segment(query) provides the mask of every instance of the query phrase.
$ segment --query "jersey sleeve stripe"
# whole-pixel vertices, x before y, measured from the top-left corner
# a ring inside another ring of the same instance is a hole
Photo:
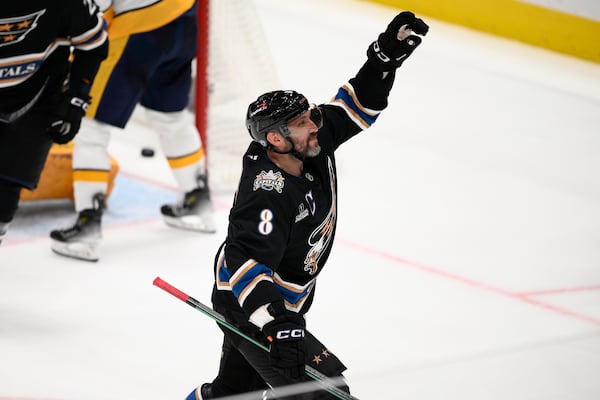
[[[78,49],[83,50],[88,50],[96,48],[100,46],[107,40],[106,21],[98,14],[98,21],[96,25],[91,29],[87,31],[80,35],[71,38],[71,44]]]
[[[284,280],[276,273],[274,273],[273,278],[274,283],[280,287],[284,290],[295,293],[299,294],[304,293],[308,290],[314,285],[315,279],[311,280],[304,285],[300,285],[290,282]]]
[[[370,127],[376,120],[381,111],[373,110],[363,107],[358,100],[354,92],[353,88],[349,83],[339,88],[338,92],[334,98],[329,104],[336,106],[341,107],[356,124],[364,130]]]
[[[272,282],[272,270],[263,264],[259,263],[254,260],[249,260],[233,274],[229,280],[230,285],[233,293],[238,299],[240,305],[243,305],[245,299],[252,291],[260,281],[266,280]]]
[[[275,273],[273,277],[274,284],[284,299],[285,306],[288,310],[298,312],[310,294],[315,284],[315,279],[313,279],[304,285],[300,285],[285,281],[279,275]]]
[[[231,287],[229,283],[229,278],[230,280],[231,276],[225,265],[224,259],[224,255],[221,251],[217,264],[216,273],[215,275],[217,288],[220,290],[226,290],[231,291]]]
[[[347,95],[351,97],[353,104],[363,113],[368,115],[374,117],[378,116],[382,110],[378,110],[365,107],[360,102],[352,84],[348,82],[348,83],[344,84],[340,89],[347,93]]]
[[[239,268],[237,270],[231,277],[230,280],[230,284],[233,286],[251,269],[256,265],[258,264],[258,262],[254,260],[250,259],[251,260],[248,260]]]
[[[300,308],[304,301],[310,293],[314,285],[312,285],[302,292],[298,293],[290,290],[282,286],[276,284],[277,289],[280,291],[286,303],[286,307],[295,310]]]

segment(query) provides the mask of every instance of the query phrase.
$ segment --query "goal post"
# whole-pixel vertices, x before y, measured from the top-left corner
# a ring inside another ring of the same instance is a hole
[[[207,120],[208,106],[208,85],[207,81],[208,71],[209,45],[209,24],[210,0],[198,0],[197,11],[198,26],[197,47],[196,67],[195,94],[195,122],[203,144],[207,143],[206,138],[207,128],[208,124]],[[205,155],[208,159],[208,151],[205,147]]]

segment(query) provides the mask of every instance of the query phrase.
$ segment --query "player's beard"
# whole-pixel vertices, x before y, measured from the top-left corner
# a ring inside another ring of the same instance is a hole
[[[287,140],[288,139],[291,144],[291,150],[282,153],[289,153],[298,159],[303,160],[309,158],[315,157],[320,154],[321,148],[318,142],[316,133],[311,135],[304,145],[302,151],[298,150],[299,146],[298,141],[288,136]]]
[[[311,148],[309,147],[305,153],[306,153],[305,156],[306,158],[310,158],[318,156],[320,154],[321,148],[319,144],[317,142],[317,144],[315,147]]]
[[[318,156],[320,154],[321,148],[319,144],[315,134],[312,138],[311,136],[307,142],[305,151],[303,152],[305,157],[306,158],[310,158]],[[313,137],[314,138],[314,145],[311,145]]]

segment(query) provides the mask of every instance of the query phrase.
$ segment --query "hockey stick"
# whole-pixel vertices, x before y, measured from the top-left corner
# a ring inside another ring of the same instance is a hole
[[[244,338],[264,351],[269,352],[269,348],[242,332],[236,327],[228,322],[222,315],[190,296],[158,277],[153,280],[153,284],[211,318],[221,325]],[[360,400],[355,397],[335,386],[333,380],[306,364],[305,369],[306,375],[317,382],[327,391],[336,397],[343,400]]]

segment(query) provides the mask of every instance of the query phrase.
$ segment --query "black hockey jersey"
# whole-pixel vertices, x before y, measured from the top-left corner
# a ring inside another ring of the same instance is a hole
[[[49,92],[62,86],[67,74],[71,73],[71,82],[81,86],[75,89],[82,93],[89,89],[88,85],[96,74],[100,62],[106,57],[108,45],[105,22],[94,0],[22,0],[3,2],[0,12],[0,113],[6,117],[13,115],[19,116],[27,111],[45,90]],[[73,48],[74,62],[70,63],[71,48]]]
[[[256,142],[251,143],[243,158],[243,170],[233,206],[230,212],[228,234],[215,267],[216,283],[212,298],[216,308],[235,311],[242,308],[247,317],[264,304],[283,300],[288,310],[303,314],[310,308],[315,291],[316,279],[322,270],[330,254],[336,229],[337,217],[337,188],[335,150],[343,143],[375,122],[379,114],[387,105],[387,97],[394,81],[395,71],[384,75],[367,62],[355,77],[342,87],[331,101],[320,106],[323,116],[323,125],[317,136],[322,150],[317,157],[305,159],[302,176],[293,176],[278,168],[269,158],[265,149]]]

